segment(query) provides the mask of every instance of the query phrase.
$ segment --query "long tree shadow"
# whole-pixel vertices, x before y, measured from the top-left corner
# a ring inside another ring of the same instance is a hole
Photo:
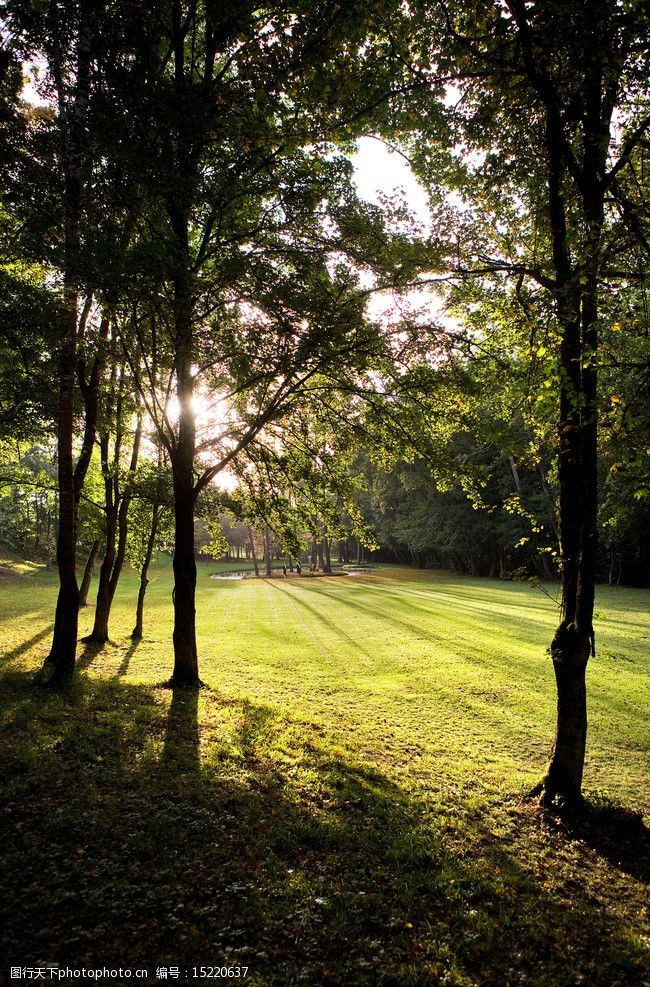
[[[305,600],[301,598],[300,593],[291,592],[287,587],[278,583],[268,580],[268,585],[277,591],[282,593],[298,606],[302,607],[315,617],[329,630],[333,630],[337,636],[346,641],[355,650],[359,652],[368,658],[372,658],[371,652],[361,647],[357,639],[348,634],[342,630],[340,624],[324,616],[320,610],[313,606]]]
[[[142,642],[141,639],[133,639],[126,650],[116,673],[118,677],[122,677],[127,674],[131,661],[135,654],[139,646]]]
[[[82,639],[83,650],[76,660],[76,666],[79,671],[84,671],[88,669],[99,655],[104,651],[107,645],[103,643],[96,642],[89,639]]]
[[[162,762],[168,774],[186,778],[198,775],[200,770],[198,708],[199,690],[180,688],[173,689],[167,718],[162,756]]]
[[[421,636],[433,640],[440,640],[441,638],[428,632],[420,625],[397,617],[386,608],[387,598],[402,613],[406,609],[426,622],[434,618],[443,601],[449,606],[456,605],[462,606],[463,612],[471,612],[483,618],[486,614],[499,616],[499,611],[491,598],[486,604],[478,604],[471,602],[471,591],[466,595],[446,590],[443,597],[433,591],[415,591],[407,586],[394,591],[383,585],[366,581],[362,583],[364,590],[376,594],[378,599],[378,606],[340,595],[337,601],[388,622],[400,624]],[[508,598],[508,622],[529,632],[531,621],[529,615],[519,617],[513,613],[513,608],[520,607],[530,611],[531,607],[530,603],[517,603]],[[328,591],[320,587],[306,582],[302,584],[306,590],[323,595]],[[549,608],[548,617],[552,624],[553,612]],[[425,600],[429,605],[418,602],[418,600]]]
[[[271,705],[222,698],[215,690],[170,691],[84,677],[66,703],[55,697],[37,697],[24,709],[27,685],[16,677],[5,688],[7,732],[0,754],[8,789],[2,823],[6,868],[0,898],[5,921],[2,942],[9,962],[36,965],[37,960],[95,967],[104,956],[118,956],[122,965],[247,966],[247,981],[260,985],[315,984],[387,985],[545,983],[632,984],[638,982],[643,952],[621,921],[579,887],[567,882],[560,894],[468,805],[448,806],[414,798],[384,774],[346,754],[321,726],[282,717]],[[460,832],[448,827],[451,810],[464,813]],[[547,843],[544,865],[564,851]],[[27,746],[19,765],[13,753],[17,741]]]
[[[336,594],[336,602],[365,615],[371,616],[377,620],[403,630],[412,635],[425,640],[436,641],[442,640],[441,635],[435,635],[421,625],[405,620],[387,611],[385,607],[371,605],[362,603],[358,600],[353,600],[341,594]],[[311,580],[293,584],[299,586],[301,590],[321,598],[332,598],[331,587],[325,588],[313,585]],[[425,611],[428,619],[432,616],[430,611]]]
[[[30,650],[36,645],[53,632],[54,624],[50,623],[47,627],[37,633],[27,640],[18,645],[10,651],[6,652],[2,656],[5,662],[9,663],[15,661]]]

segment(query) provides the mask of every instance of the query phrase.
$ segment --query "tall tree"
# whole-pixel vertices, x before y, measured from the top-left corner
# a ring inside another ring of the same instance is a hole
[[[104,486],[104,555],[100,571],[93,628],[87,640],[100,644],[107,643],[109,636],[109,621],[112,604],[126,556],[128,532],[128,516],[132,495],[131,485],[138,464],[142,435],[142,415],[135,408],[132,380],[123,366],[118,368],[114,357],[110,381],[104,395],[104,405],[98,430],[100,457]],[[128,424],[135,416],[135,426],[132,434]],[[128,466],[122,461],[128,456]]]
[[[121,146],[131,148],[131,177],[140,185],[145,203],[132,258],[146,262],[152,293],[139,304],[144,376],[140,373],[143,394],[169,455],[173,477],[175,522],[174,661],[172,684],[196,686],[199,680],[195,625],[194,507],[199,492],[277,416],[288,399],[309,383],[324,366],[365,360],[370,339],[356,280],[343,270],[338,254],[355,250],[357,259],[386,252],[370,234],[382,232],[377,215],[370,222],[354,199],[350,164],[326,142],[335,134],[347,137],[359,106],[332,106],[332,75],[341,72],[345,61],[334,59],[337,43],[346,40],[350,52],[356,52],[365,28],[359,5],[280,3],[261,8],[251,2],[224,9],[212,3],[171,2],[142,10],[130,26],[131,55],[115,67],[113,87],[124,133]],[[176,416],[163,414],[147,378],[154,352],[168,369],[176,401]],[[197,436],[196,398],[211,395],[229,405],[225,420],[216,422],[210,435]]]
[[[456,134],[456,150],[450,158],[429,142],[414,150],[414,162],[431,187],[446,268],[464,280],[491,276],[494,292],[507,285],[529,285],[554,301],[554,325],[548,337],[557,359],[562,614],[550,647],[557,686],[558,712],[554,750],[543,785],[545,797],[580,801],[587,729],[585,670],[594,645],[593,617],[597,551],[597,507],[598,345],[603,313],[603,296],[609,285],[636,279],[635,267],[627,262],[631,248],[647,249],[641,218],[645,210],[638,187],[625,179],[650,128],[647,104],[650,53],[647,8],[642,2],[611,3],[606,0],[576,0],[555,4],[510,0],[475,6],[449,2],[415,6],[419,27],[414,42],[418,58],[405,51],[425,112],[431,77],[447,83],[446,101]],[[453,178],[459,209],[452,209],[433,172],[436,165]],[[450,238],[454,249],[444,248],[444,237]]]
[[[101,77],[103,58],[111,59],[99,37],[118,4],[70,2],[59,0],[31,6],[7,0],[1,10],[21,57],[38,59],[45,65],[40,87],[43,106],[29,114],[21,165],[14,179],[13,194],[21,197],[17,207],[24,224],[21,240],[27,256],[47,265],[57,305],[53,347],[58,367],[58,404],[56,418],[59,513],[57,548],[59,587],[52,644],[42,678],[58,687],[72,676],[75,663],[79,593],[76,576],[76,549],[78,512],[83,484],[93,449],[102,348],[108,329],[108,319],[97,319],[93,301],[94,281],[88,259],[88,191],[97,150],[90,131],[91,107]],[[78,404],[83,404],[82,440],[75,459],[75,437],[78,430]],[[84,353],[90,339],[93,346]]]

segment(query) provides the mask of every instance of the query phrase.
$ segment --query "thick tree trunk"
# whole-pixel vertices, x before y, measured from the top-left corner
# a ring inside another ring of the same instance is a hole
[[[559,796],[573,804],[580,801],[587,732],[587,712],[585,675],[591,644],[589,636],[579,633],[574,626],[562,623],[556,632],[551,647],[557,692],[557,721],[554,748],[544,784],[547,797]]]
[[[65,331],[66,338],[61,348],[59,363],[59,396],[57,441],[59,510],[57,544],[57,562],[59,577],[59,589],[56,607],[52,646],[44,666],[45,680],[54,687],[61,687],[72,677],[75,665],[78,624],[79,592],[76,576],[76,539],[77,513],[75,497],[72,442],[74,429],[75,340],[77,316],[77,295],[69,290],[66,302],[65,317],[68,325]]]
[[[174,479],[175,545],[173,562],[174,580],[174,628],[173,632],[174,664],[171,684],[175,686],[196,687],[200,684],[196,640],[196,629],[195,594],[197,574],[194,550],[194,532],[193,447],[185,439],[183,445],[179,444],[172,459]]]
[[[196,428],[193,404],[193,334],[191,285],[189,273],[188,223],[187,216],[173,211],[171,216],[175,231],[182,267],[176,278],[175,287],[176,367],[177,386],[176,391],[179,409],[178,436],[171,455],[174,496],[175,530],[175,546],[173,562],[174,580],[174,628],[173,632],[174,664],[170,685],[194,688],[200,685],[196,639],[195,595],[197,575],[194,540],[194,507],[195,503],[194,462],[196,443]]]
[[[91,583],[94,571],[94,567],[101,543],[98,538],[93,542],[85,567],[79,593],[79,608],[87,606],[87,598]]]
[[[153,509],[151,526],[146,549],[140,573],[140,582],[136,608],[136,623],[131,635],[133,640],[141,640],[143,635],[143,620],[144,604],[148,582],[148,573],[155,545],[161,509],[159,505],[154,505]]]
[[[558,796],[572,804],[580,802],[587,729],[585,674],[591,644],[595,570],[585,552],[586,523],[586,487],[590,481],[584,470],[583,448],[585,433],[578,397],[582,393],[580,335],[579,319],[570,317],[562,320],[563,340],[561,352],[562,379],[560,401],[560,446],[558,470],[560,494],[559,516],[562,584],[562,619],[551,644],[551,650],[557,689],[557,721],[554,748],[544,783],[545,797],[549,799]]]

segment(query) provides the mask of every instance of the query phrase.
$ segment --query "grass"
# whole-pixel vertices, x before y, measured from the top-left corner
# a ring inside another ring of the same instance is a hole
[[[163,689],[171,669],[170,567],[157,567],[150,585],[143,642],[130,643],[137,579],[129,573],[117,593],[110,645],[100,651],[80,648],[79,676],[68,696],[42,694],[31,681],[49,646],[56,579],[48,571],[28,566],[1,584],[2,647],[0,772],[6,781],[2,843],[7,865],[2,890],[7,961],[25,966],[51,961],[87,966],[105,963],[191,966],[233,964],[248,967],[247,982],[258,985],[310,984],[606,985],[647,983],[647,830],[628,831],[624,814],[607,829],[592,824],[578,830],[521,798],[544,770],[553,733],[555,688],[546,649],[557,616],[554,600],[529,586],[387,568],[363,577],[211,580],[214,564],[200,565],[197,604],[202,677],[209,686],[195,695]],[[590,731],[585,787],[593,801],[648,811],[648,592],[613,588],[598,592],[597,657],[589,667]],[[92,607],[81,613],[80,635],[91,629]]]

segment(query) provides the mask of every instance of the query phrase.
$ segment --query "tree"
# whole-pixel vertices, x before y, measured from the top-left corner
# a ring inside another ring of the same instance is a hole
[[[118,370],[114,358],[109,385],[104,395],[104,405],[99,428],[99,447],[104,489],[104,555],[100,571],[93,629],[86,640],[101,644],[108,640],[110,611],[126,555],[128,531],[128,515],[131,498],[130,484],[137,470],[142,434],[142,413],[135,410],[133,384],[123,367]],[[128,421],[135,416],[136,422],[133,434],[129,436]],[[123,461],[128,454],[128,468]]]
[[[79,503],[93,448],[102,347],[108,331],[108,319],[96,320],[92,294],[94,287],[86,240],[89,199],[88,190],[96,153],[90,133],[91,105],[102,74],[103,59],[115,57],[99,39],[102,26],[109,24],[118,4],[52,2],[29,7],[9,0],[1,7],[21,58],[39,56],[47,66],[41,90],[48,103],[44,112],[32,113],[22,149],[21,172],[15,176],[15,186],[20,192],[20,211],[27,235],[21,240],[30,258],[48,264],[56,290],[56,322],[53,348],[57,359],[58,403],[56,418],[59,516],[57,546],[59,589],[51,650],[43,670],[43,680],[58,688],[68,681],[74,670],[78,621],[79,590],[76,577],[76,550]],[[84,405],[83,437],[76,460],[74,445],[79,391]],[[95,342],[94,354],[82,352],[91,337]]]
[[[145,205],[131,252],[140,286],[148,282],[152,294],[140,293],[135,317],[144,372],[136,370],[144,400],[169,455],[174,485],[174,686],[199,684],[195,626],[194,509],[197,495],[281,413],[282,407],[326,366],[364,363],[372,334],[364,319],[357,281],[339,260],[346,252],[386,262],[386,251],[370,234],[383,232],[378,216],[365,216],[353,193],[350,162],[332,152],[331,136],[350,137],[350,119],[360,115],[359,106],[351,99],[349,117],[333,104],[329,73],[343,79],[344,60],[329,61],[341,39],[352,53],[366,30],[357,3],[348,10],[326,1],[312,9],[281,3],[262,10],[252,3],[221,11],[212,4],[175,2],[140,11],[129,30],[130,55],[116,64],[112,82],[113,116],[131,158],[123,158],[130,180],[139,185]],[[197,440],[196,394],[230,403],[227,416],[213,435]],[[146,361],[153,354],[168,371],[177,406],[177,417],[162,413]]]
[[[168,470],[161,451],[156,464],[151,460],[141,461],[137,474],[133,479],[131,491],[133,496],[130,506],[131,521],[126,548],[126,556],[130,564],[138,568],[140,572],[139,590],[137,599],[135,624],[131,635],[134,641],[141,640],[143,636],[144,610],[145,597],[149,581],[148,574],[154,551],[159,546],[168,544],[172,536],[171,523],[171,483]]]
[[[420,93],[413,105],[426,110],[431,78],[454,85],[458,101],[449,113],[463,161],[426,142],[413,156],[417,169],[430,182],[439,228],[440,266],[463,281],[489,277],[496,292],[509,284],[530,287],[553,302],[554,323],[548,341],[557,360],[559,524],[562,579],[562,616],[550,647],[557,686],[558,716],[554,750],[543,785],[545,797],[580,801],[587,727],[585,670],[594,645],[593,616],[597,554],[597,506],[598,346],[604,310],[602,301],[610,286],[638,279],[631,255],[647,248],[640,186],[627,179],[650,126],[647,110],[648,55],[647,12],[643,4],[573,1],[556,5],[508,0],[475,8],[453,2],[415,6],[415,46],[421,59],[407,58]],[[463,205],[453,210],[433,172],[443,166]]]

